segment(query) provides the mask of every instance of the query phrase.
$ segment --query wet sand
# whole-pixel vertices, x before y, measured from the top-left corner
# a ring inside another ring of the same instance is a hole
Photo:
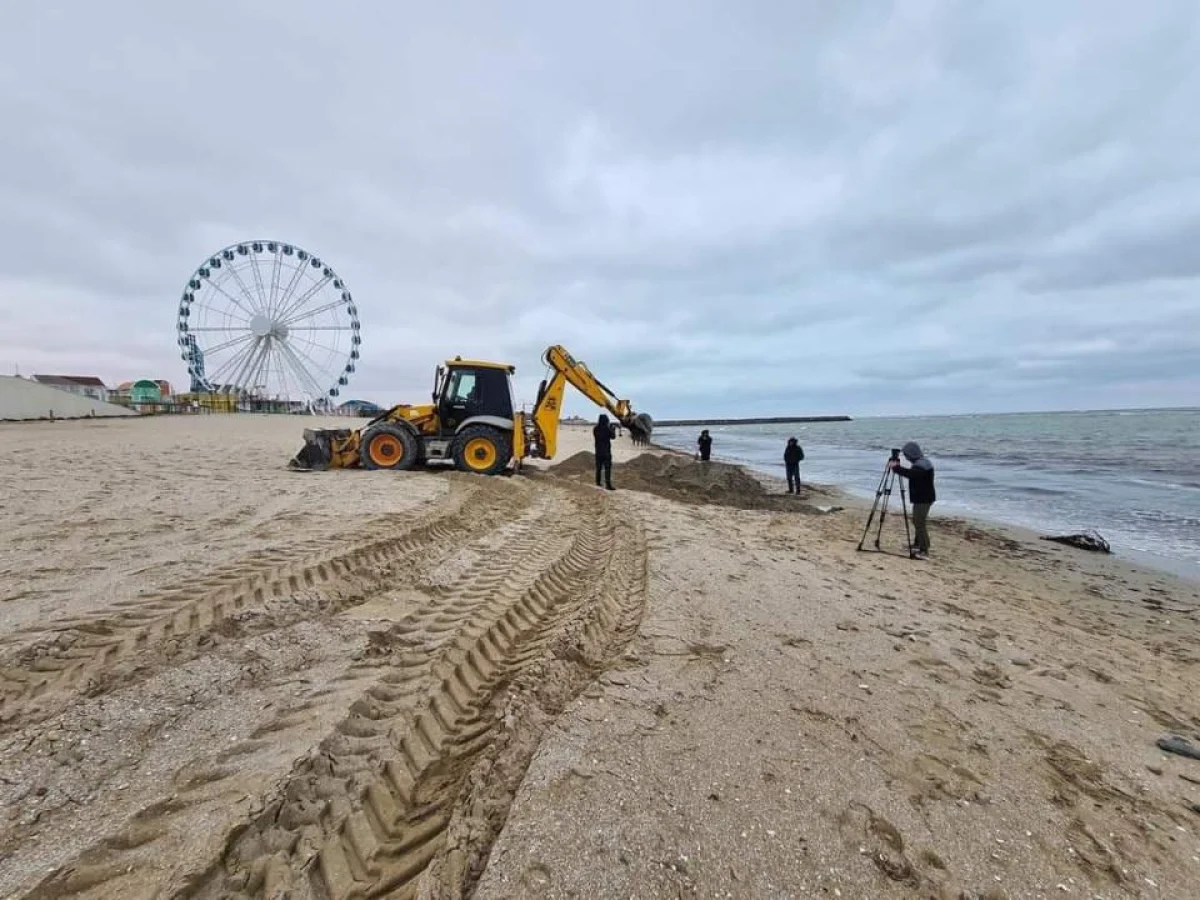
[[[313,420],[301,417],[199,418],[0,426],[4,528],[0,554],[0,897],[424,896],[429,897],[1185,897],[1200,886],[1200,761],[1158,751],[1155,739],[1176,733],[1200,744],[1196,584],[1006,531],[933,516],[933,559],[905,559],[901,521],[888,522],[882,553],[856,551],[866,510],[830,491],[793,498],[743,472],[665,455],[636,460],[627,439],[617,442],[616,493],[592,487],[585,429],[564,429],[558,469],[530,465],[520,477],[484,479],[452,473],[289,472],[283,467]]]

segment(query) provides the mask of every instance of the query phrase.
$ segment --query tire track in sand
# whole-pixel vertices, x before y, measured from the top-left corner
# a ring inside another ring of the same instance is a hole
[[[0,723],[43,718],[81,694],[95,695],[134,678],[144,678],[168,660],[176,662],[202,654],[201,640],[232,617],[280,601],[300,599],[291,613],[272,617],[271,628],[279,622],[333,613],[362,602],[368,594],[391,581],[394,569],[425,548],[444,548],[465,534],[512,517],[529,495],[482,479],[475,483],[460,479],[452,482],[450,496],[437,502],[426,516],[415,519],[374,521],[352,534],[307,541],[281,551],[257,556],[188,586],[122,602],[86,620],[67,624],[50,642],[25,648],[0,666]],[[333,596],[318,598],[317,609],[306,608],[305,599],[320,591]]]
[[[640,528],[617,524],[605,499],[583,490],[546,487],[568,503],[562,515],[548,518],[544,534],[509,556],[508,572],[498,559],[445,597],[446,604],[490,593],[488,599],[455,628],[451,639],[433,648],[417,648],[399,655],[387,674],[356,704],[321,750],[298,765],[260,814],[233,833],[220,859],[179,894],[187,898],[252,897],[339,898],[412,895],[419,878],[447,849],[448,828],[455,838],[449,877],[466,880],[464,860],[485,855],[497,829],[481,829],[486,838],[467,841],[455,827],[472,765],[486,756],[503,724],[495,712],[503,687],[531,672],[536,685],[541,665],[560,664],[559,679],[549,687],[560,699],[582,687],[637,627],[645,597],[645,547]],[[497,782],[493,789],[506,810],[516,784]],[[537,740],[527,743],[517,764],[524,768]]]
[[[312,733],[313,720],[329,722],[328,710],[349,707],[350,713],[323,744],[321,754],[360,759],[362,768],[369,768],[370,734],[365,728],[374,705],[396,699],[399,685],[417,670],[407,663],[429,662],[435,649],[463,634],[462,625],[494,618],[498,613],[479,609],[494,597],[500,582],[528,584],[544,567],[547,557],[564,544],[553,498],[543,492],[526,503],[518,516],[451,548],[471,560],[450,584],[435,569],[422,578],[395,581],[405,600],[423,595],[427,598],[381,631],[379,620],[367,615],[362,632],[366,651],[318,692],[294,699],[234,747],[224,747],[214,754],[201,754],[174,775],[167,794],[130,813],[120,829],[74,854],[23,897],[33,900],[84,895],[106,896],[119,887],[111,882],[138,871],[139,887],[169,880],[160,860],[176,861],[197,826],[213,828],[210,810],[245,792],[249,780],[275,780],[277,771],[255,757],[269,757],[283,745],[304,753],[320,735]],[[305,794],[293,788],[290,815],[305,804]],[[352,612],[343,627],[361,614]],[[309,785],[311,802],[319,801]]]

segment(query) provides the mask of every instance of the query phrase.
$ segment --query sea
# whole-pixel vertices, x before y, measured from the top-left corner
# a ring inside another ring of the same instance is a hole
[[[860,418],[845,422],[710,426],[713,458],[738,463],[779,478],[785,477],[782,456],[787,437],[797,436],[806,456],[801,466],[801,479],[836,486],[853,495],[873,500],[891,449],[914,439],[935,464],[937,493],[934,515],[940,512],[1024,527],[1046,535],[1096,530],[1118,556],[1192,579],[1200,578],[1200,408],[1179,409]],[[654,430],[655,443],[693,453],[700,427],[661,427]]]

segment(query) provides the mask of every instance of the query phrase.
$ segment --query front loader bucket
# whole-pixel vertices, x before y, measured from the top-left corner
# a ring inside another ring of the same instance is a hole
[[[289,463],[289,468],[321,471],[329,468],[333,457],[333,449],[331,443],[334,438],[343,439],[349,435],[349,430],[319,430],[305,429],[303,433],[305,444]]]

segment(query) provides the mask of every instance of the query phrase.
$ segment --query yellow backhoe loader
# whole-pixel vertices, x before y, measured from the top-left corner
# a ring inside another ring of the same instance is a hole
[[[515,368],[510,364],[457,358],[437,367],[431,405],[396,404],[358,429],[305,429],[305,445],[289,463],[292,468],[306,469],[353,468],[404,470],[435,460],[451,461],[458,470],[492,476],[527,458],[552,459],[556,453],[563,395],[568,382],[632,432],[649,436],[653,423],[649,415],[634,413],[628,400],[620,399],[559,344],[547,348],[542,358],[552,373],[541,382],[534,407],[529,413],[516,409],[511,380]]]

